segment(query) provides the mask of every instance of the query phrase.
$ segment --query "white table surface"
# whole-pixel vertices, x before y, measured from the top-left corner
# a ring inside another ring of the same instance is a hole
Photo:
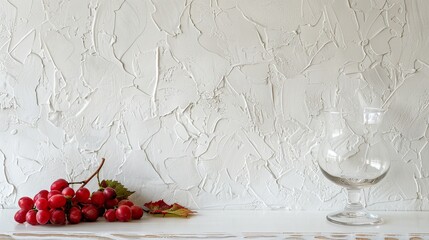
[[[75,225],[55,226],[51,225],[39,226],[33,226],[26,224],[18,224],[12,219],[16,209],[5,209],[0,211],[0,239],[163,239],[167,238],[174,239],[201,239],[217,239],[221,238],[232,239],[243,239],[247,238],[258,239],[387,239],[429,239],[429,212],[377,212],[386,220],[383,225],[375,226],[355,227],[336,225],[329,222],[325,219],[326,212],[306,212],[270,211],[224,210],[226,211],[210,210],[199,211],[196,215],[185,219],[168,217],[164,218],[145,215],[141,220],[124,223],[116,222],[112,223],[106,222],[101,218],[95,223],[82,223]]]

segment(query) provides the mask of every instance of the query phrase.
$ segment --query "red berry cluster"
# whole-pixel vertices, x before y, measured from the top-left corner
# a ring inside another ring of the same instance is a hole
[[[76,224],[82,221],[92,222],[97,220],[99,216],[103,216],[107,221],[112,222],[116,221],[127,222],[133,219],[140,219],[143,215],[143,209],[135,205],[132,201],[125,199],[119,201],[115,189],[108,187],[99,190],[92,193],[85,187],[81,187],[75,191],[74,189],[69,186],[69,182],[63,179],[58,179],[51,184],[50,191],[42,190],[32,198],[26,196],[19,199],[18,204],[20,208],[14,216],[15,221],[19,223],[27,222],[32,225],[40,225],[49,224],[63,225],[67,223],[72,224]]]

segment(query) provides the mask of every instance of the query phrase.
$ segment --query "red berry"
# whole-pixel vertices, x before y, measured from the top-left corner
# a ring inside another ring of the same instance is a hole
[[[56,209],[52,211],[51,210],[51,215],[50,222],[53,224],[60,225],[64,225],[66,222],[66,218],[65,214],[63,210]]]
[[[102,188],[106,188],[108,185],[106,181],[104,180],[102,180],[100,185],[101,185]]]
[[[33,199],[35,203],[39,198],[43,198],[48,199],[48,197],[49,191],[45,190],[41,190],[38,194],[35,195]]]
[[[28,210],[32,209],[34,206],[34,202],[32,198],[28,197],[21,197],[18,202],[18,204],[21,209]]]
[[[17,211],[14,216],[14,220],[19,223],[24,223],[26,220],[26,215],[28,211],[29,210],[21,209]]]
[[[117,220],[116,217],[116,210],[114,209],[108,209],[104,214],[104,219],[105,217],[106,221],[111,222],[115,222]]]
[[[76,191],[75,196],[78,202],[86,202],[90,196],[90,191],[86,188],[80,188]]]
[[[134,205],[132,206],[131,207],[132,215],[132,219],[137,220],[137,219],[141,219],[144,213],[143,209],[141,207]]]
[[[61,192],[57,190],[53,190],[49,192],[47,196],[48,201],[52,196],[57,195],[61,195]]]
[[[39,210],[47,210],[49,205],[48,200],[44,198],[40,198],[38,199],[37,199],[35,203],[35,207]]]
[[[74,189],[70,187],[67,187],[63,189],[61,193],[67,198],[70,199],[74,197],[75,193]]]
[[[29,210],[26,215],[26,222],[27,222],[32,225],[36,225],[38,224],[37,220],[36,215],[37,214],[35,210],[31,209],[33,210]]]
[[[98,216],[98,209],[93,205],[87,205],[83,207],[82,210],[83,218],[84,216],[85,220],[92,222],[97,220]]]
[[[53,209],[57,208],[61,208],[61,207],[65,206],[66,202],[67,202],[66,198],[62,195],[55,195],[50,198],[49,197],[48,204],[49,202],[49,207]]]
[[[105,197],[106,200],[115,199],[117,195],[115,189],[114,189],[110,187],[106,187],[103,191],[103,193]]]
[[[116,216],[117,220],[122,222],[126,222],[130,221],[132,216],[132,212],[130,207],[126,205],[120,205],[116,210]]]
[[[82,217],[82,213],[80,209],[77,207],[73,207],[69,209],[68,219],[69,223],[73,224],[77,224],[77,223],[81,222]]]
[[[107,209],[111,209],[117,206],[118,202],[118,199],[115,198],[113,199],[106,200],[105,204],[105,208]]]
[[[65,188],[69,186],[68,180],[67,182],[65,179],[58,179],[52,183],[50,189],[52,190],[50,191],[55,190],[61,191]]]
[[[86,200],[81,202],[83,204],[92,204],[91,198],[87,198]]]
[[[97,192],[93,192],[91,197],[91,201],[94,205],[101,206],[104,204],[105,199],[104,195],[102,191],[95,191]]]
[[[119,201],[118,206],[125,205],[129,206],[130,207],[134,205],[135,204],[131,201],[126,199],[122,199],[124,200]]]
[[[50,213],[48,210],[40,210],[38,211],[37,211],[36,215],[36,219],[38,223],[39,224],[43,225],[49,222],[50,218],[51,218],[51,214]]]

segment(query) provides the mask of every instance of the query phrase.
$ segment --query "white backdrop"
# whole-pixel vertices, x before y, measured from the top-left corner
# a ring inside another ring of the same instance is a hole
[[[368,205],[371,209],[414,210],[429,210],[429,2],[422,0],[374,0],[370,1],[342,0],[123,0],[102,1],[76,0],[50,1],[0,0],[0,207],[7,208],[15,207],[18,198],[48,187],[54,179],[82,180],[91,174],[103,156],[107,159],[101,177],[118,179],[137,192],[132,198],[139,203],[163,198],[170,203],[174,201],[193,208],[281,208],[295,210],[336,209],[344,204],[345,198],[341,189],[324,178],[317,167],[315,143],[320,139],[321,124],[319,117],[322,110],[334,104],[352,105],[357,101],[379,106],[384,104],[388,110],[383,130],[391,141],[392,167],[386,179],[378,185],[365,191]]]

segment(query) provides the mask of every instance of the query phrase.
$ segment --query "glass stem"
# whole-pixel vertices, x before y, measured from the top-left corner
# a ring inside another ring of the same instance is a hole
[[[346,211],[354,211],[354,212],[363,210],[364,208],[361,202],[361,189],[357,189],[347,188],[347,204],[345,208]]]

